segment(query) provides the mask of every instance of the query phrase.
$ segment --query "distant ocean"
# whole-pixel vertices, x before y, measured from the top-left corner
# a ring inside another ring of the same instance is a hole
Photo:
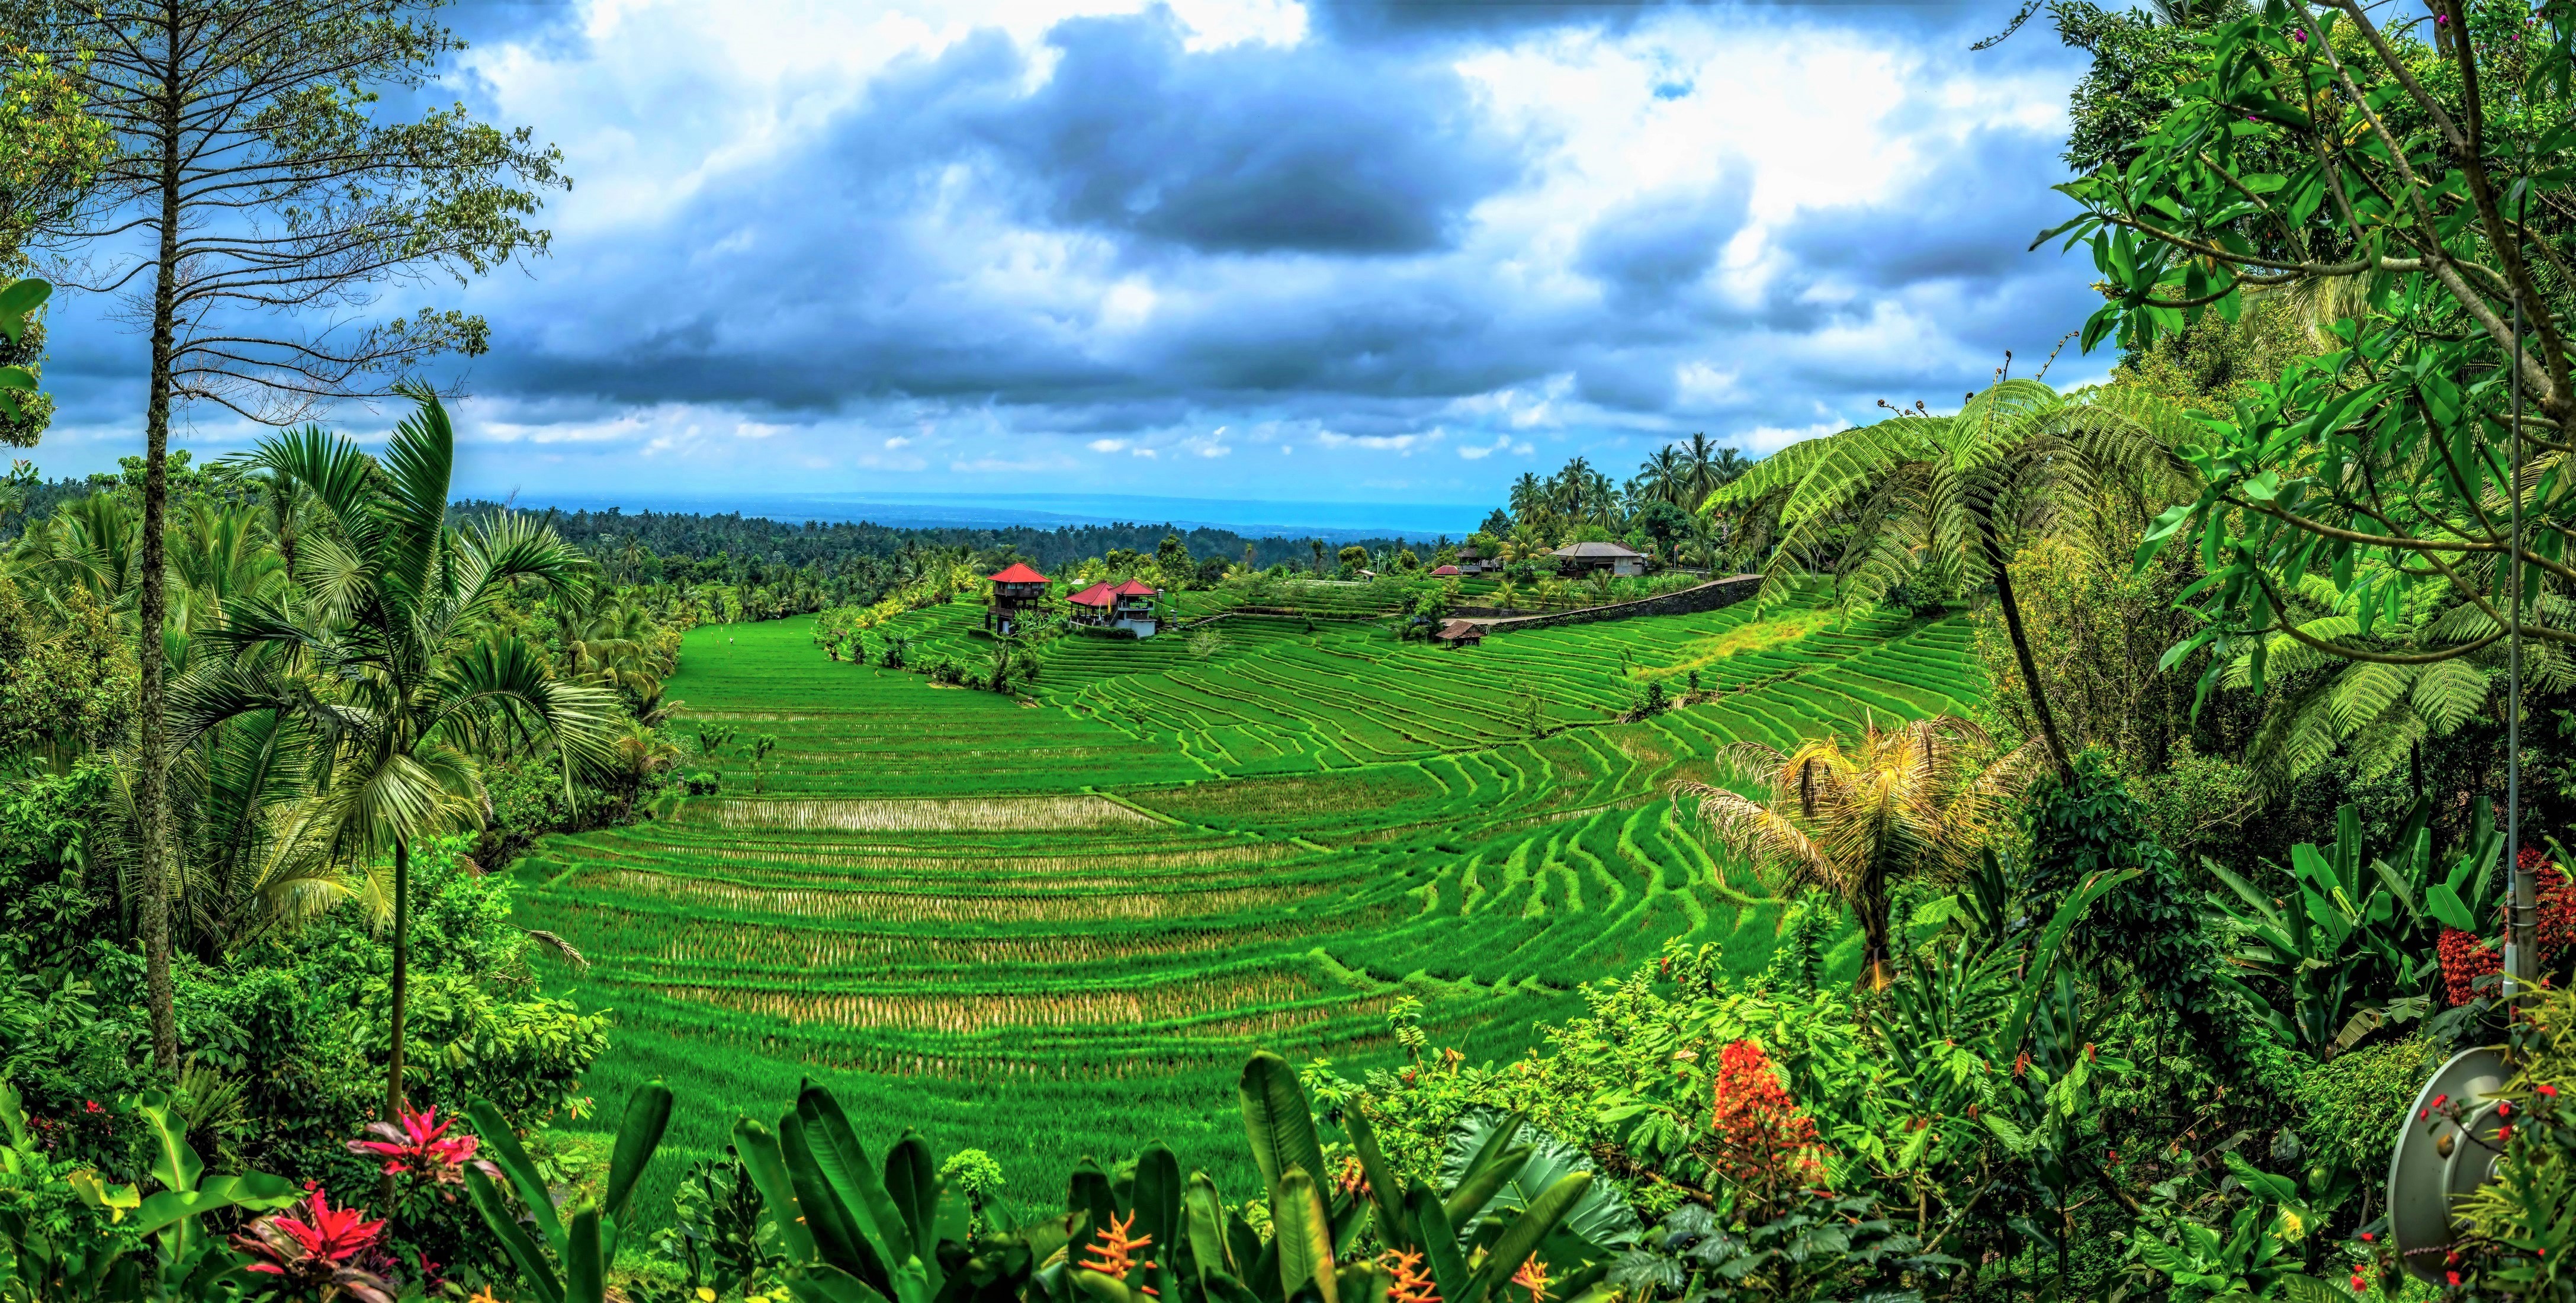
[[[1319,537],[1336,541],[1366,537],[1461,538],[1475,529],[1491,508],[1472,505],[1230,500],[1109,495],[1038,495],[893,494],[871,495],[742,495],[696,498],[673,495],[590,496],[575,494],[525,494],[516,499],[519,506],[557,509],[730,513],[788,521],[865,522],[898,527],[960,528],[1037,527],[1122,523],[1225,529],[1249,536]]]

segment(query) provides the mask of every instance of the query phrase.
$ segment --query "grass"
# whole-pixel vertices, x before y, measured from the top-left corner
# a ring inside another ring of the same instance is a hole
[[[1980,691],[1967,630],[1957,621],[1857,620],[1737,609],[1512,633],[1462,652],[1403,642],[1370,622],[1231,614],[1221,644],[1068,638],[1049,644],[1028,696],[931,688],[919,674],[830,662],[798,620],[693,631],[668,691],[683,701],[681,735],[703,722],[779,736],[757,796],[747,764],[719,756],[723,794],[680,801],[649,823],[546,840],[516,866],[522,924],[562,934],[593,960],[588,971],[554,970],[549,984],[619,1015],[614,1047],[586,1083],[609,1118],[634,1084],[661,1075],[681,1096],[669,1143],[683,1160],[716,1151],[738,1112],[772,1113],[808,1078],[827,1082],[879,1143],[915,1126],[938,1151],[980,1146],[1002,1161],[1015,1199],[1049,1200],[1076,1159],[1119,1157],[1158,1137],[1231,1189],[1251,1188],[1233,1116],[1233,1077],[1252,1048],[1332,1058],[1348,1072],[1394,1058],[1385,1012],[1402,995],[1420,998],[1431,1039],[1488,1060],[1529,1049],[1535,1023],[1577,1013],[1581,982],[1622,974],[1675,940],[1721,942],[1740,971],[1767,962],[1783,910],[1763,881],[1707,852],[1663,795],[1677,780],[1707,778],[1717,748],[1747,737],[1778,745],[1884,718],[1960,709]],[[1708,701],[1623,723],[1644,680],[1698,668]],[[920,649],[973,642],[963,604],[893,621]],[[643,1194],[657,1210],[681,1163],[663,1162]]]

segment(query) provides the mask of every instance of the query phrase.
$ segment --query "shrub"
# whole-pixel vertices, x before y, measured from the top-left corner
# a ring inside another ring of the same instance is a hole
[[[2297,1102],[2307,1122],[2309,1142],[2319,1155],[2364,1172],[2384,1163],[2397,1138],[2399,1123],[2413,1096],[2438,1062],[2438,1050],[2429,1038],[2419,1035],[2351,1051],[2326,1062],[2310,1064],[2300,1075]]]

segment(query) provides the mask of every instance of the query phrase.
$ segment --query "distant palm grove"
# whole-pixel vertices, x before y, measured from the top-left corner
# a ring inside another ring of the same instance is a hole
[[[1590,450],[1510,482],[1475,530],[1423,539],[1123,525],[939,529],[459,501],[456,397],[420,378],[491,348],[491,323],[438,307],[371,328],[331,315],[397,284],[441,288],[549,247],[536,222],[566,163],[532,134],[411,103],[460,47],[424,5],[112,0],[9,7],[0,52],[0,439],[37,450],[72,382],[44,374],[47,304],[67,291],[122,293],[152,352],[121,473],[46,481],[27,456],[0,485],[0,1302],[1669,1303],[2576,1301],[2576,901],[2564,831],[2576,809],[2576,352],[2563,333],[2576,304],[2576,7],[2435,0],[2420,21],[2354,3],[2024,7],[2093,63],[2072,97],[2062,224],[2041,234],[2100,305],[1963,380],[1956,407],[1891,393],[1870,421],[1761,455],[1679,430],[1629,471]],[[205,461],[168,445],[191,411],[262,431]],[[381,443],[332,422],[348,398],[386,405]],[[2104,384],[2051,383],[2067,348],[2110,361]]]

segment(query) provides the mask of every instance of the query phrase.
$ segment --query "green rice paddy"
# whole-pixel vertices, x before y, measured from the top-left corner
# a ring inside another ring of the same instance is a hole
[[[1026,700],[826,658],[803,619],[694,630],[669,688],[684,718],[779,738],[758,795],[745,761],[726,762],[723,796],[688,800],[648,823],[546,841],[518,865],[522,923],[566,936],[593,964],[553,984],[619,1015],[614,1047],[586,1084],[605,1109],[653,1075],[681,1093],[671,1143],[712,1153],[737,1112],[773,1110],[808,1076],[828,1083],[876,1135],[916,1126],[938,1151],[978,1146],[1002,1162],[1016,1198],[1049,1199],[1078,1158],[1121,1156],[1158,1137],[1223,1181],[1244,1185],[1233,1079],[1254,1047],[1356,1069],[1395,1057],[1385,1014],[1399,997],[1419,997],[1432,1043],[1499,1060],[1530,1048],[1535,1024],[1578,1011],[1580,983],[1625,972],[1674,939],[1721,942],[1739,970],[1767,962],[1782,910],[1759,879],[1703,850],[1668,803],[1674,782],[1706,777],[1716,748],[1748,737],[1780,745],[1883,718],[1962,710],[1981,689],[1964,621],[1785,621],[1773,640],[1743,608],[1510,634],[1461,652],[1402,642],[1376,623],[1233,614],[1204,626],[1223,638],[1058,639]],[[1717,699],[1620,724],[1646,678],[1692,664]],[[916,647],[988,652],[964,603],[903,617]]]

